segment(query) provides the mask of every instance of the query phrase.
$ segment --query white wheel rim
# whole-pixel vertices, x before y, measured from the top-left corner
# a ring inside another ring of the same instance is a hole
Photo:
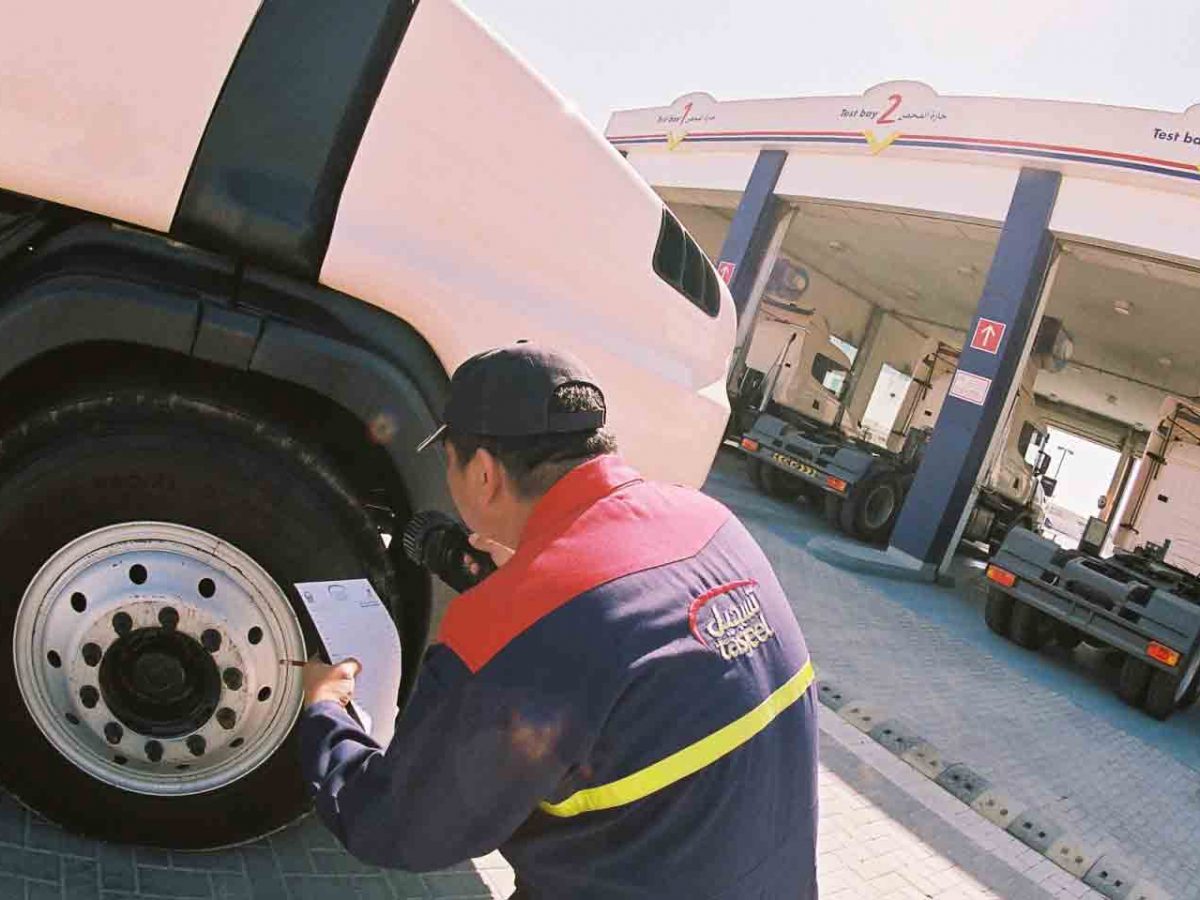
[[[106,527],[73,540],[52,555],[29,584],[18,610],[14,633],[14,660],[18,686],[31,716],[46,738],[74,765],[103,782],[134,793],[164,796],[190,795],[219,789],[244,777],[276,753],[290,731],[301,708],[302,686],[298,669],[278,664],[280,660],[304,658],[304,641],[299,621],[283,591],[251,557],[205,531],[170,523],[134,522]]]

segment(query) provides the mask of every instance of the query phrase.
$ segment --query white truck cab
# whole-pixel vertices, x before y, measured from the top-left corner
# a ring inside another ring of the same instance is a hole
[[[417,509],[453,509],[444,485],[444,456],[413,452],[440,415],[450,372],[473,353],[523,337],[575,352],[598,374],[622,453],[647,476],[699,486],[710,468],[729,412],[724,388],[736,317],[728,291],[694,241],[635,172],[554,91],[453,0],[357,0],[352,4],[241,0],[183,6],[140,0],[93,6],[51,0],[25,9],[0,30],[0,609],[0,715],[8,726],[0,782],[47,818],[93,836],[176,847],[217,846],[255,837],[295,819],[306,807],[291,740],[302,696],[298,670],[278,664],[321,650],[294,585],[366,577],[393,611],[406,653],[401,705],[438,612],[428,576],[407,562],[393,536]]]
[[[1156,427],[1149,436],[1146,450],[1113,542],[1119,549],[1131,551],[1140,546],[1150,544],[1165,547],[1164,561],[1200,577],[1200,542],[1196,537],[1200,532],[1200,406],[1196,402],[1169,396],[1163,402]]]
[[[746,354],[746,366],[765,373],[765,385],[769,386],[770,399],[821,423],[835,427],[842,408],[841,397],[852,362],[847,354],[831,340],[831,333],[824,317],[816,313],[787,311],[773,307],[764,301]],[[847,420],[844,427],[856,431]]]

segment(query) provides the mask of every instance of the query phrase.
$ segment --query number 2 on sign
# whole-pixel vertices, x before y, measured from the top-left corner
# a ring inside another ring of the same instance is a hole
[[[876,124],[893,124],[897,121],[891,117],[896,111],[902,102],[902,95],[898,94],[891,94],[888,99],[892,103],[876,120]]]

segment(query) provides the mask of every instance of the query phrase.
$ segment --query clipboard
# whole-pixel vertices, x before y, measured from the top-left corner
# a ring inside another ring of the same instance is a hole
[[[353,656],[361,663],[362,669],[355,682],[355,696],[348,708],[366,733],[384,748],[389,744],[394,730],[402,668],[400,637],[390,612],[366,579],[339,581],[298,583],[295,587],[318,634],[327,658],[334,663]]]

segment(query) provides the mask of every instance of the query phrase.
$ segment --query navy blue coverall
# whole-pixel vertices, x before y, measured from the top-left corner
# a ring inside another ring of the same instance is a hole
[[[382,750],[335,702],[316,703],[301,714],[300,734],[303,769],[323,821],[354,856],[373,864],[416,871],[438,869],[499,848],[517,872],[519,897],[583,900],[618,898],[720,898],[724,900],[804,900],[816,897],[817,727],[811,665],[800,628],[768,561],[748,532],[725,507],[691,488],[647,482],[612,454],[584,463],[561,478],[536,505],[513,559],[482,583],[454,600],[423,663],[415,691],[388,747]]]

